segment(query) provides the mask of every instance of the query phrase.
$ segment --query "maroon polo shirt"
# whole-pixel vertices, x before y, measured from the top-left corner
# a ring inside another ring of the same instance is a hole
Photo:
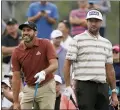
[[[42,39],[36,38],[34,42],[34,44],[32,48],[27,48],[24,43],[19,44],[17,48],[14,51],[12,55],[12,70],[13,72],[22,70],[24,73],[25,82],[29,85],[31,86],[35,85],[35,83],[36,79],[34,78],[35,74],[45,69],[49,66],[49,60],[52,59],[56,59],[56,53],[54,48],[50,41],[46,39]],[[45,83],[54,78],[54,77],[53,73],[49,73],[46,75],[46,79],[42,82],[41,83],[41,84]]]

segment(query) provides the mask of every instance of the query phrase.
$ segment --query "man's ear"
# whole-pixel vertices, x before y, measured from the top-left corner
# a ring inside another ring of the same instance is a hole
[[[39,32],[35,31],[35,35],[36,37],[38,33]]]

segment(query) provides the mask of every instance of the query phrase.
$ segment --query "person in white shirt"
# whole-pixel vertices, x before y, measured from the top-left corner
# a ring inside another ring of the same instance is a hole
[[[86,18],[87,22],[88,30],[87,30],[83,33],[79,34],[74,37],[73,36],[73,40],[70,44],[67,52],[66,57],[64,68],[64,72],[66,87],[65,91],[68,91],[67,97],[69,98],[73,91],[70,85],[70,66],[73,65],[74,78],[75,82],[75,93],[77,101],[78,106],[80,110],[109,110],[109,104],[108,85],[109,85],[112,91],[111,97],[112,99],[112,106],[114,106],[114,107],[118,105],[118,101],[116,87],[116,80],[113,65],[112,45],[111,43],[108,39],[104,38],[99,34],[99,30],[101,26],[103,18],[101,12],[97,10],[90,10],[87,14]]]
[[[61,31],[62,31],[63,35],[63,41],[61,43],[62,46],[67,50],[70,42],[72,39],[70,35],[69,36],[70,30],[70,24],[67,20],[63,20],[61,21],[60,21],[57,28]]]

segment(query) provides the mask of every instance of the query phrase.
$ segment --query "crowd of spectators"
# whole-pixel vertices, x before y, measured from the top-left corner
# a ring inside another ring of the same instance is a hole
[[[91,9],[96,9],[102,12],[103,16],[103,23],[100,29],[100,35],[105,38],[106,26],[106,13],[110,12],[111,6],[109,0],[81,0],[77,2],[79,6],[69,12],[69,20],[63,19],[64,20],[59,20],[59,11],[60,11],[54,3],[49,2],[45,1],[37,2],[31,2],[26,13],[27,18],[26,21],[34,22],[37,26],[38,31],[37,36],[38,38],[49,39],[55,48],[57,54],[58,62],[58,68],[56,72],[55,72],[56,90],[56,97],[55,110],[64,109],[68,109],[70,108],[75,109],[76,107],[73,103],[72,101],[66,99],[63,94],[64,84],[65,84],[64,77],[63,68],[66,54],[69,44],[72,40],[72,39],[75,35],[83,33],[87,28],[87,20],[85,19],[87,12]],[[2,108],[8,109],[12,108],[13,102],[12,86],[11,81],[12,77],[11,66],[11,57],[12,53],[22,40],[21,34],[19,32],[18,28],[19,24],[17,20],[14,18],[7,18],[9,19],[5,22],[6,21],[2,20],[2,79],[1,83],[2,93]],[[116,74],[116,82],[118,89],[119,95],[120,93],[120,45],[118,44],[114,46],[113,47],[113,56],[114,64],[113,64]],[[22,88],[24,88],[25,84],[24,80],[21,78],[22,79],[20,96],[20,100],[21,100],[22,94]],[[73,93],[73,98],[76,103],[76,99]],[[55,25],[57,26],[54,30],[53,26]],[[71,68],[71,74],[72,72],[72,66]]]

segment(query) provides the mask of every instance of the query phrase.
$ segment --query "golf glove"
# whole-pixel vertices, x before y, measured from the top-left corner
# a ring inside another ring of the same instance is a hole
[[[37,80],[35,83],[39,83],[44,80],[45,80],[46,75],[45,71],[40,71],[42,72],[39,72],[33,77],[38,79]]]
[[[66,86],[64,93],[63,91],[63,95],[65,95],[70,101],[70,97],[73,93],[73,90],[69,85],[67,88]]]

